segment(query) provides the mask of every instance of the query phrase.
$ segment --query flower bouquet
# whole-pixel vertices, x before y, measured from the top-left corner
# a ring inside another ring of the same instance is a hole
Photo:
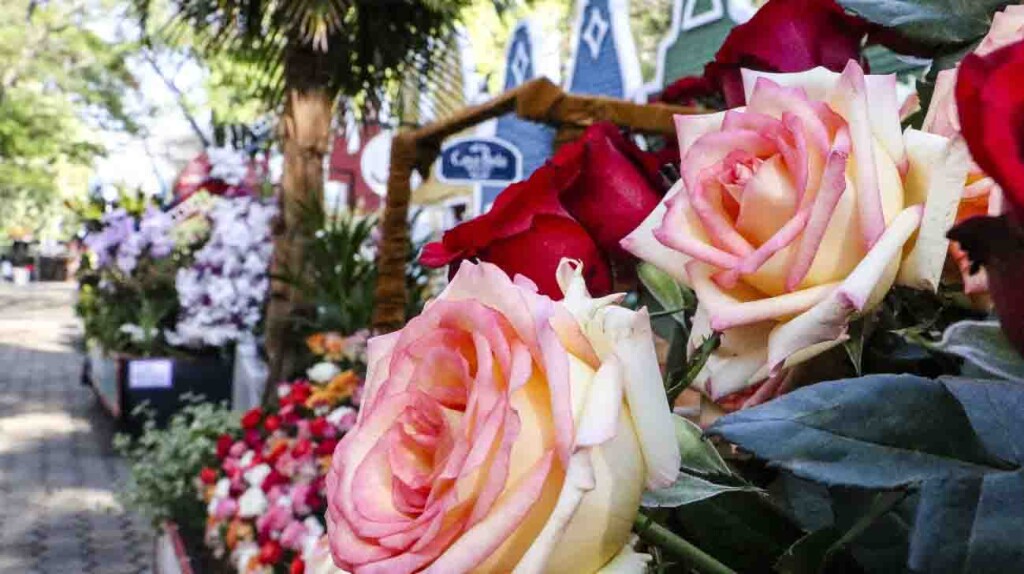
[[[702,77],[684,79],[663,94],[708,107],[677,119],[678,176],[667,191],[649,177],[652,154],[632,148],[616,129],[598,123],[527,179],[501,192],[491,211],[446,233],[420,255],[425,264],[451,266],[448,288],[400,330],[368,340],[366,382],[357,423],[337,444],[327,481],[327,528],[334,564],[351,572],[1000,572],[1024,570],[1024,463],[1019,446],[1024,437],[1024,307],[1014,289],[1023,250],[1019,73],[1024,61],[1024,13],[1004,1],[953,3],[925,0],[770,0],[752,19],[734,30]],[[916,82],[871,71],[870,55],[881,50],[922,61]],[[987,319],[990,299],[999,321]]]
[[[330,456],[339,440],[355,424],[356,411],[350,402],[359,382],[357,375],[349,371],[335,374],[327,384],[317,384],[302,380],[277,385],[277,406],[272,409],[253,408],[242,416],[240,433],[221,435],[216,446],[218,466],[203,468],[197,480],[201,494],[209,509],[205,540],[215,554],[228,560],[239,573],[278,572],[303,573],[307,563],[318,555],[317,543],[325,531],[323,513],[326,507],[326,473]]]

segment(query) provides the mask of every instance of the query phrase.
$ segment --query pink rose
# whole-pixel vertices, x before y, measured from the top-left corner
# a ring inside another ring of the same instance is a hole
[[[234,517],[238,510],[238,504],[233,498],[219,499],[214,506],[212,516],[218,520],[223,520]]]
[[[924,131],[952,138],[960,136],[961,129],[955,95],[956,81],[959,67],[939,72],[930,105],[922,127]],[[978,165],[972,162],[956,219],[958,224],[967,219],[979,216],[998,216],[1004,212],[1002,190]],[[991,29],[973,53],[983,56],[1024,39],[1024,6],[1014,5],[994,14]],[[964,285],[964,290],[967,294],[988,293],[988,282],[984,269],[974,274],[970,272],[970,261],[957,242],[951,242],[950,253],[960,270]]]
[[[586,291],[581,269],[564,260],[556,276],[566,298],[557,304],[520,275],[514,283],[496,265],[464,262],[444,292],[400,331],[370,340],[365,396],[357,424],[338,444],[328,476],[328,531],[336,565],[352,572],[408,572],[529,571],[595,572],[615,557],[628,541],[642,490],[670,485],[677,475],[680,457],[657,362],[648,315],[613,305],[618,296],[593,300]]]
[[[841,75],[822,68],[795,74],[773,74],[742,70],[747,107],[714,114],[676,117],[682,178],[648,219],[622,243],[635,255],[659,267],[696,291],[699,302],[690,344],[697,345],[714,331],[722,332],[722,342],[694,383],[715,402],[768,380],[746,404],[764,401],[785,390],[788,369],[844,341],[849,319],[878,305],[895,281],[915,288],[936,289],[949,242],[944,235],[952,223],[966,167],[965,150],[942,137],[913,130],[901,133],[895,76],[867,76],[852,59]]]
[[[290,505],[277,503],[270,506],[268,510],[257,518],[256,524],[261,537],[267,537],[273,532],[281,532],[289,523],[293,519]]]
[[[307,533],[307,529],[303,523],[296,520],[292,520],[283,528],[279,541],[283,547],[296,551],[302,551],[303,545]]]

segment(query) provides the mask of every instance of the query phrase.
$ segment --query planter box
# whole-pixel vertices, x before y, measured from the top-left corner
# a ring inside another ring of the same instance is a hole
[[[87,378],[104,408],[121,423],[123,429],[133,433],[141,430],[143,420],[133,414],[137,407],[146,404],[152,413],[158,426],[164,426],[170,417],[180,409],[186,395],[201,395],[209,402],[230,402],[232,398],[232,360],[218,357],[206,357],[190,359],[164,358],[140,358],[121,355],[108,355],[91,345],[87,369]]]

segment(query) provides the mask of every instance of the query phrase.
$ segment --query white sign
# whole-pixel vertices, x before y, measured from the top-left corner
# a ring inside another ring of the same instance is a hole
[[[173,387],[173,362],[168,359],[147,359],[145,360],[133,360],[129,362],[128,385],[130,389],[169,389]]]

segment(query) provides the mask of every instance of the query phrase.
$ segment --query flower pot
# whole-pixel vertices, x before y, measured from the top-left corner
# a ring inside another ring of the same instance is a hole
[[[85,377],[105,409],[121,423],[123,430],[133,433],[139,432],[146,418],[135,410],[144,405],[160,428],[185,404],[186,395],[202,396],[205,401],[230,403],[232,399],[233,360],[217,356],[209,356],[192,358],[142,357],[108,353],[90,343]]]
[[[152,415],[158,427],[163,427],[171,417],[185,405],[186,395],[201,396],[205,402],[230,403],[232,396],[232,359],[218,356],[187,358],[149,357],[145,358],[122,356],[119,365],[119,386],[121,393],[121,412],[125,429],[133,433],[138,432],[146,418],[135,410],[144,405]]]

